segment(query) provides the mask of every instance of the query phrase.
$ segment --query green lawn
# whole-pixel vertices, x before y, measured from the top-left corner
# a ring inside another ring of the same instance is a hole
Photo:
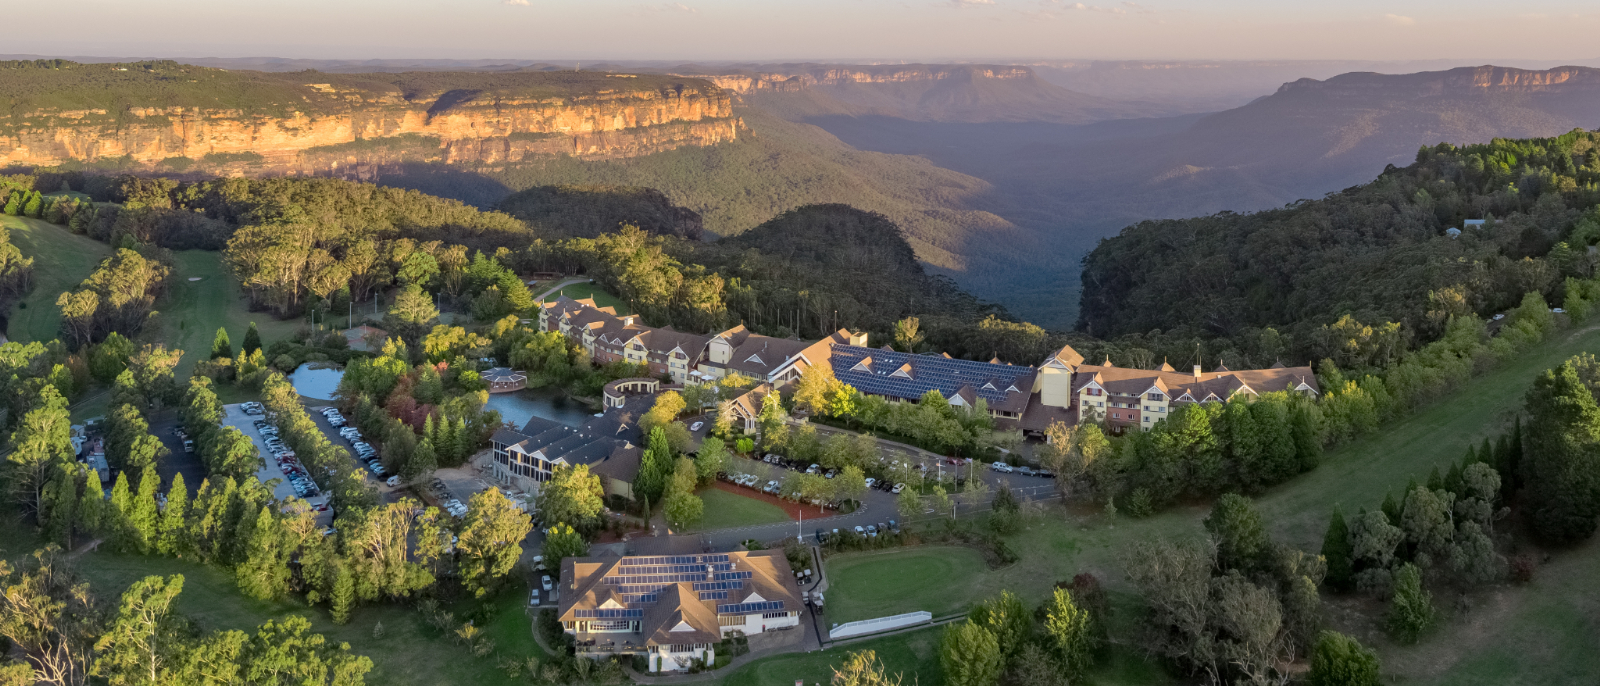
[[[1269,490],[1256,499],[1275,539],[1310,551],[1318,550],[1330,510],[1338,503],[1349,512],[1379,504],[1388,490],[1399,491],[1409,478],[1425,479],[1434,466],[1443,467],[1462,456],[1467,447],[1501,431],[1521,407],[1523,394],[1537,373],[1579,352],[1600,350],[1600,326],[1559,333],[1550,341],[1470,382],[1450,397],[1384,429],[1372,437],[1330,451],[1317,470]],[[1005,588],[1036,604],[1058,582],[1091,571],[1114,591],[1127,590],[1119,558],[1130,542],[1161,536],[1200,536],[1205,507],[1181,507],[1144,519],[1068,516],[1058,509],[1007,540],[1022,560],[998,571],[980,565],[952,573],[959,578],[941,582],[941,592],[929,593],[925,583],[884,584],[882,569],[919,569],[929,563],[927,550],[916,548],[869,558],[842,557],[829,562],[830,582],[838,585],[829,598],[830,621],[845,621],[928,608],[929,596],[942,596],[943,583],[959,589],[950,601],[935,601],[956,610]],[[1373,632],[1388,669],[1409,676],[1408,683],[1452,683],[1452,679],[1477,667],[1519,677],[1508,680],[1522,683],[1558,683],[1573,665],[1595,666],[1600,659],[1591,648],[1597,598],[1592,579],[1600,578],[1600,544],[1556,553],[1545,578],[1526,588],[1507,589],[1473,596],[1479,609],[1449,620],[1447,627],[1415,648],[1397,647],[1381,639]],[[1440,606],[1451,606],[1455,594],[1439,589]],[[858,582],[849,567],[867,565]]]
[[[186,582],[176,607],[205,630],[234,629],[250,631],[267,620],[297,614],[310,617],[314,630],[337,642],[348,642],[353,652],[371,657],[376,667],[367,677],[367,683],[429,686],[441,684],[507,686],[526,683],[509,679],[494,664],[499,657],[521,658],[529,655],[547,659],[532,637],[531,619],[523,611],[526,589],[519,585],[500,595],[497,615],[484,627],[496,643],[496,653],[489,658],[476,658],[425,622],[420,614],[408,606],[383,603],[358,608],[347,625],[333,625],[324,607],[310,608],[296,602],[255,602],[241,596],[231,575],[217,568],[167,558],[128,556],[96,551],[77,558],[77,569],[88,579],[94,591],[111,602],[132,582],[149,575],[183,574]],[[0,528],[0,555],[13,560],[39,546],[31,526],[8,513]],[[383,638],[374,637],[374,629],[380,621],[384,626]],[[464,602],[454,609],[460,617],[469,607]]]
[[[766,502],[742,496],[715,488],[706,488],[697,493],[704,501],[704,514],[701,520],[690,527],[690,531],[708,531],[759,525],[790,521],[789,517],[781,508]]]
[[[620,315],[627,314],[632,311],[618,297],[602,289],[598,285],[590,283],[580,283],[566,286],[550,296],[551,301],[563,295],[573,299],[593,298],[597,307],[604,307],[611,306],[616,308],[616,312]]]
[[[938,645],[941,627],[864,641],[823,651],[780,655],[743,665],[722,678],[721,686],[789,686],[801,680],[808,686],[825,686],[831,682],[832,667],[840,663],[848,653],[872,649],[890,674],[901,674],[905,686],[925,685],[936,686],[942,682],[943,675],[938,658]]]
[[[112,252],[109,246],[84,236],[71,233],[64,227],[29,218],[0,215],[0,225],[9,230],[11,242],[26,256],[34,258],[34,286],[31,293],[11,309],[6,334],[10,340],[27,342],[48,340],[58,337],[61,314],[54,304],[60,294],[75,287],[89,276],[97,264]]]
[[[830,558],[826,563],[828,573],[827,618],[828,623],[842,623],[922,610],[927,611],[938,617],[961,611],[999,589],[981,554],[969,547],[913,547],[903,552],[848,554]]]
[[[174,253],[175,270],[170,291],[164,301],[158,304],[159,315],[141,335],[141,339],[160,342],[186,352],[177,372],[180,378],[187,377],[195,362],[208,357],[216,329],[226,327],[235,350],[241,344],[250,323],[256,322],[264,344],[288,337],[303,324],[298,319],[282,321],[265,312],[250,312],[241,288],[223,265],[219,252],[192,250]]]

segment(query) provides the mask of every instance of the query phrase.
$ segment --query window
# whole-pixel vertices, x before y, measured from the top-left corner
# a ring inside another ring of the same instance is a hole
[[[1113,412],[1111,416],[1115,419],[1120,419],[1120,413]]]
[[[1150,401],[1161,401],[1165,400],[1164,395],[1159,393],[1151,393],[1147,396]]]
[[[1151,418],[1147,416],[1143,418],[1144,423],[1145,422],[1150,422],[1151,420]]]

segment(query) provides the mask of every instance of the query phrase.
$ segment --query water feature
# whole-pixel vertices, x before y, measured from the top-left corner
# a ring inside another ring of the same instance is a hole
[[[343,369],[330,366],[326,363],[303,363],[290,375],[289,380],[299,395],[310,398],[326,400],[332,400],[344,373]]]
[[[490,394],[486,407],[500,411],[504,421],[520,427],[526,423],[530,417],[536,416],[554,421],[572,427],[578,427],[591,418],[595,410],[580,402],[569,398],[560,389],[545,387],[514,392]]]

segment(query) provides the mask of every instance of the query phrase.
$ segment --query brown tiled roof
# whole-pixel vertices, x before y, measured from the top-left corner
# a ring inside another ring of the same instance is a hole
[[[1316,376],[1310,367],[1283,367],[1261,370],[1222,371],[1203,372],[1198,375],[1171,371],[1130,369],[1105,366],[1084,365],[1080,367],[1074,377],[1073,389],[1075,394],[1090,383],[1095,383],[1110,393],[1122,395],[1139,395],[1153,387],[1161,388],[1175,401],[1187,394],[1195,401],[1202,401],[1212,395],[1224,401],[1243,388],[1257,394],[1280,391],[1295,391],[1304,386],[1320,394]]]

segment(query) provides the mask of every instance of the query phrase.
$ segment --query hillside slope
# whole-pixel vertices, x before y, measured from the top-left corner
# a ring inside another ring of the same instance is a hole
[[[979,295],[1028,293],[1028,297],[1003,301],[1018,315],[1043,324],[1067,327],[1076,316],[1077,262],[1101,240],[1138,221],[1264,210],[1369,181],[1389,164],[1409,165],[1420,146],[1447,141],[1456,144],[1485,143],[1497,137],[1554,136],[1578,127],[1600,128],[1600,70],[1578,66],[1533,72],[1492,66],[1402,75],[1348,74],[1321,81],[1299,80],[1242,107],[1210,115],[1110,121],[1079,125],[1026,122],[959,123],[915,121],[892,117],[834,115],[801,117],[857,148],[923,156],[939,166],[983,179],[992,188],[973,205],[1011,221],[1043,245],[1055,270],[1011,270],[1001,276],[1012,280],[993,287],[973,285]]]
[[[675,204],[702,214],[705,232],[719,236],[737,235],[789,209],[812,204],[840,203],[883,214],[904,228],[918,258],[967,284],[986,278],[1002,265],[1026,263],[1038,249],[1030,236],[991,212],[969,209],[993,190],[987,183],[914,157],[859,151],[816,127],[789,122],[754,109],[738,108],[734,113],[746,122],[750,133],[738,140],[707,148],[686,148],[638,158],[592,161],[558,157],[527,164],[457,169],[434,164],[387,171],[381,182],[490,206],[509,193],[541,185],[630,186],[656,188]]]

